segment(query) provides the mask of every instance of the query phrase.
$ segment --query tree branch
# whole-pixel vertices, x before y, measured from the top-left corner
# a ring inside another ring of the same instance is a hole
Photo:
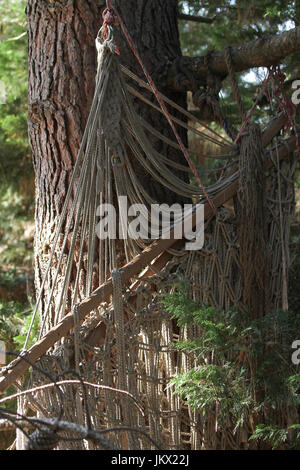
[[[236,72],[240,72],[248,70],[252,68],[277,64],[290,54],[300,50],[300,26],[296,28],[278,35],[271,35],[261,38],[231,49],[233,67]],[[195,91],[195,82],[199,86],[207,84],[208,72],[204,57],[193,57],[183,56],[179,59],[177,59],[169,69],[168,86],[174,90],[181,92],[185,92],[190,90]],[[211,73],[218,76],[221,80],[225,79],[228,73],[225,57],[225,50],[210,53],[208,59],[209,68]]]
[[[19,35],[15,37],[5,39],[1,39],[0,37],[0,43],[3,42],[7,42],[20,40],[22,38],[27,35],[27,31],[24,32]]]
[[[201,16],[197,16],[180,13],[178,16],[178,19],[183,20],[196,22],[201,23],[207,23],[209,24],[213,23],[216,18],[216,16],[212,18],[203,17]]]

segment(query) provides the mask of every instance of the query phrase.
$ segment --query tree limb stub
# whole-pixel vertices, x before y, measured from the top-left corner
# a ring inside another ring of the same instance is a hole
[[[170,239],[160,239],[154,242],[139,255],[121,269],[123,284],[125,287],[140,272],[155,259],[178,241],[174,237],[172,231]],[[58,341],[63,337],[67,335],[74,326],[74,313],[70,312],[54,327],[25,353],[28,361],[34,363],[41,357]],[[81,324],[86,316],[103,302],[108,300],[113,291],[112,282],[110,278],[109,280],[94,291],[91,296],[82,301],[77,307],[78,321]],[[31,365],[20,357],[13,361],[13,366],[7,368],[4,376],[0,381],[0,396],[11,385],[28,370]],[[236,180],[218,194],[213,200],[215,206],[219,207],[232,198],[236,193],[238,189],[238,180]],[[286,156],[296,148],[296,137],[292,135],[285,143],[281,145],[278,151],[280,159],[286,158]],[[208,203],[205,203],[204,211],[205,221],[212,215],[212,211]],[[271,168],[273,164],[270,158],[266,163],[266,168]],[[265,137],[265,145],[273,133],[268,129],[269,135],[267,140]],[[275,120],[273,124],[275,130],[278,126],[278,122]],[[195,215],[192,221],[192,226],[195,227]],[[282,120],[282,117],[277,118]]]
[[[277,35],[269,35],[236,47],[232,47],[231,51],[232,61],[235,72],[240,72],[259,67],[265,67],[277,64],[287,56],[300,50],[300,25],[298,27]],[[182,92],[191,90],[194,91],[196,81],[201,85],[205,85],[207,81],[208,72],[204,57],[193,57],[183,56],[170,67],[169,74],[168,85],[175,90]],[[221,80],[225,79],[228,73],[225,57],[225,50],[211,52],[208,59],[209,67],[211,73],[217,75]],[[186,70],[186,77],[182,80],[178,80],[178,73],[182,74],[182,70]],[[194,78],[189,80],[189,76]]]

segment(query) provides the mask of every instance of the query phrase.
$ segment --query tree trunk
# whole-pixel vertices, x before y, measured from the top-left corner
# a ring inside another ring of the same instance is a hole
[[[27,7],[29,50],[29,136],[32,149],[36,180],[36,201],[35,268],[36,287],[39,292],[49,258],[50,250],[58,223],[87,119],[93,95],[96,70],[95,37],[101,25],[105,0],[92,1],[77,0],[75,1],[29,0]],[[115,4],[138,48],[146,67],[161,91],[183,107],[187,104],[185,93],[169,92],[167,88],[168,66],[181,56],[177,23],[177,0],[163,1],[129,0],[125,2],[118,0]],[[136,168],[139,178],[152,197],[160,202],[180,202],[178,197],[156,182],[141,168]],[[139,113],[151,124],[168,137],[174,138],[172,131],[164,116],[143,103],[135,101],[135,105]],[[134,72],[145,78],[119,28],[115,27],[115,38],[121,53],[120,60]],[[155,148],[171,160],[185,164],[182,153],[149,136]],[[39,313],[42,319],[48,295],[54,283],[55,265],[44,288]],[[57,305],[52,305],[46,327],[46,332],[53,324]],[[60,281],[55,283],[54,304],[59,298]],[[178,129],[182,139],[186,144],[186,132]],[[177,171],[177,175],[186,180],[186,176]],[[178,112],[172,110],[172,114],[178,116]],[[74,279],[77,273],[72,273]],[[155,99],[151,94],[150,99]]]

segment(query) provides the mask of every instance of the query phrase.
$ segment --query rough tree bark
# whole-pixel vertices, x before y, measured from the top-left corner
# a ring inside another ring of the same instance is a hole
[[[42,0],[29,0],[27,6],[29,53],[29,112],[28,117],[30,142],[32,149],[36,183],[35,244],[35,276],[37,292],[39,291],[47,263],[52,242],[66,194],[93,96],[96,62],[94,40],[99,28],[104,1],[67,1],[63,2]],[[45,295],[41,304],[40,314],[42,315],[46,299]],[[50,279],[45,290],[51,288],[52,281],[50,272]]]

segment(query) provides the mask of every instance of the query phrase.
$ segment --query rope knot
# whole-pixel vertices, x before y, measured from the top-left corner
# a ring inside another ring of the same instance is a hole
[[[103,37],[105,41],[108,38],[109,32],[109,26],[118,25],[120,24],[119,20],[111,4],[111,0],[107,0],[107,5],[105,9],[102,14],[103,20],[102,29],[103,27]]]
[[[119,21],[113,9],[107,8],[106,8],[102,14],[105,25],[119,25]]]
[[[100,28],[101,35],[100,35],[103,41],[112,43],[110,45],[110,47],[112,52],[114,52],[119,55],[121,53],[120,52],[117,46],[113,44],[113,34],[112,29],[113,25],[120,25],[120,22],[118,16],[112,6],[110,0],[107,0],[107,5],[106,9],[102,12],[103,21],[101,29]]]

